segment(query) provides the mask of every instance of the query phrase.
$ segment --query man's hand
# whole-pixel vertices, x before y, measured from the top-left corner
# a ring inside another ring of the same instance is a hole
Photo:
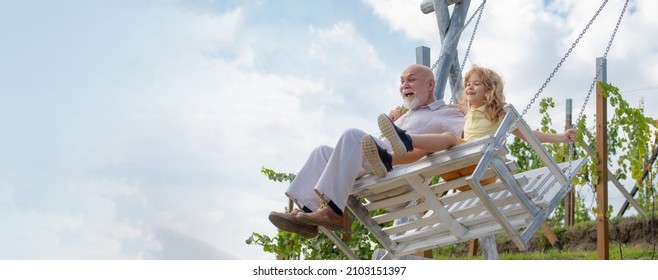
[[[403,114],[403,108],[399,106],[393,109],[388,113],[388,117],[393,121],[395,121],[400,118]]]

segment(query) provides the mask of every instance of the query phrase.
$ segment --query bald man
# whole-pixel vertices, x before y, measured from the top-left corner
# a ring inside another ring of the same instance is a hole
[[[349,193],[356,179],[373,171],[364,157],[361,145],[362,139],[366,133],[357,129],[348,129],[342,135],[334,147],[320,146],[313,150],[308,159],[284,194],[294,201],[298,208],[288,213],[272,211],[268,219],[281,230],[297,233],[309,239],[318,235],[318,226],[323,226],[331,230],[340,230],[343,226],[343,214]],[[436,84],[433,73],[430,68],[419,64],[415,64],[406,68],[400,77],[399,91],[405,106],[408,110],[404,115],[397,117],[395,109],[390,114],[396,125],[410,134],[451,132],[461,136],[464,124],[464,115],[458,109],[447,106],[443,100],[435,100],[433,93]],[[382,148],[381,153],[391,152],[391,144],[385,140],[375,138],[376,143]],[[427,154],[425,150],[415,149],[409,153],[418,154],[417,158]]]

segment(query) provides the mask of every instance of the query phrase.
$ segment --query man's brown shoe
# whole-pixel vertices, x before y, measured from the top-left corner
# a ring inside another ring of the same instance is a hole
[[[312,225],[319,226],[323,226],[331,230],[343,230],[343,217],[334,212],[329,206],[323,205],[317,210],[313,212],[309,213],[301,213],[296,216],[297,220],[302,223]]]
[[[312,238],[318,235],[318,230],[317,226],[303,223],[299,222],[297,218],[298,214],[303,212],[295,208],[292,212],[288,213],[283,213],[272,211],[269,215],[269,220],[278,228],[285,231],[296,233],[306,238]]]

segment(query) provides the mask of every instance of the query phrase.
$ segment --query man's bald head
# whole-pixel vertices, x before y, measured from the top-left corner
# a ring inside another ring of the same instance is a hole
[[[435,85],[434,75],[431,69],[425,65],[417,64],[413,64],[405,69],[401,76],[400,83],[400,92],[404,101],[405,105],[408,109],[415,109],[421,106],[424,106],[435,101],[433,93]]]

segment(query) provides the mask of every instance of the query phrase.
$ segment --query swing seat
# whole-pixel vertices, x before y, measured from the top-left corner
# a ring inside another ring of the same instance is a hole
[[[400,257],[413,254],[420,251],[494,235],[500,233],[506,233],[520,250],[526,250],[530,239],[571,189],[571,180],[586,162],[586,158],[558,164],[553,161],[512,106],[508,105],[505,109],[507,113],[495,135],[473,140],[430,155],[414,163],[396,167],[383,178],[367,175],[357,180],[348,198],[347,207],[380,243],[387,252],[382,258]],[[510,151],[501,142],[514,122],[547,167],[514,174],[518,167],[515,161],[507,160]],[[436,176],[461,169],[476,164],[475,172],[447,181],[431,182]],[[339,248],[354,258],[345,244],[330,231],[322,229]],[[495,182],[482,186],[480,182],[489,178],[496,178]],[[467,184],[471,189],[463,191],[453,190]]]

